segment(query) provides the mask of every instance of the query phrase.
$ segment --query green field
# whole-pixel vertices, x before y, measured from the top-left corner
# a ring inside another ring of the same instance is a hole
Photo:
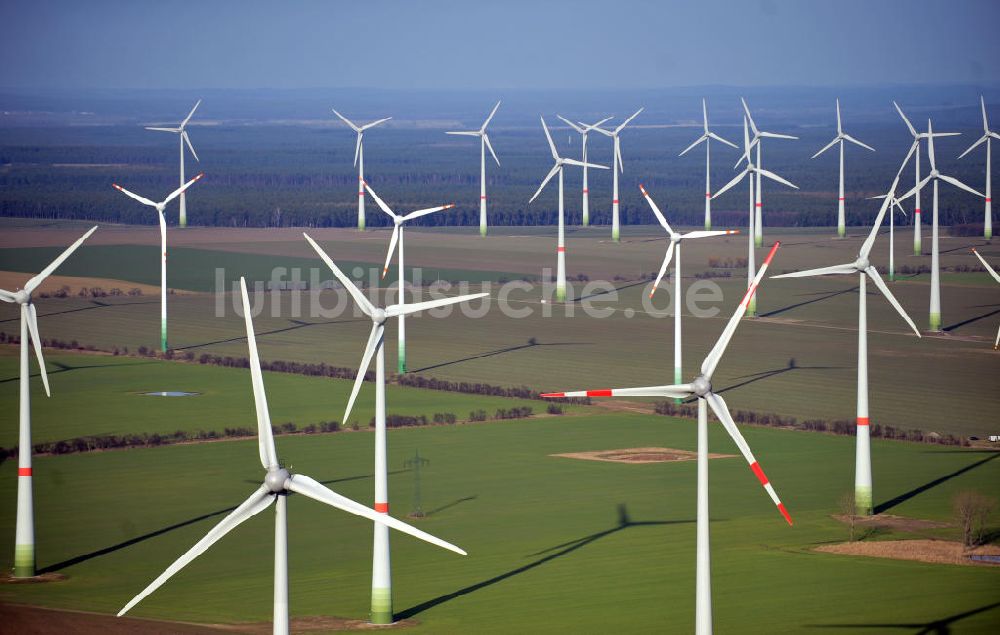
[[[402,536],[392,537],[396,616],[418,620],[418,632],[689,632],[693,629],[695,464],[690,462],[637,465],[591,462],[548,456],[560,452],[653,446],[694,449],[693,423],[653,415],[592,415],[513,422],[390,431],[390,489],[397,517],[405,514],[413,477],[401,468],[416,449],[432,462],[423,473],[423,508],[432,512],[419,526],[468,549],[465,559]],[[832,518],[838,497],[852,486],[853,438],[745,427],[744,432],[797,523],[785,525],[740,458],[714,460],[711,465],[714,616],[718,633],[809,633],[842,625],[927,624],[978,609],[985,609],[947,625],[952,633],[992,633],[998,624],[996,569],[925,564],[814,553],[816,545],[846,540],[846,529]],[[40,458],[35,464],[39,567],[67,575],[67,580],[40,585],[0,586],[0,600],[113,613],[252,490],[261,477],[254,440]],[[272,526],[266,512],[233,532],[135,609],[135,615],[206,622],[266,621],[270,619]],[[369,524],[296,496],[289,504],[291,614],[366,618],[370,577]],[[997,454],[902,443],[873,443],[876,498],[892,514],[948,521],[951,495],[966,488],[996,494],[1000,470]],[[371,500],[371,434],[278,437],[282,461],[349,496]],[[10,460],[0,467],[0,545],[12,543],[15,466]],[[722,428],[711,424],[712,451],[736,453]],[[930,532],[937,537],[955,536],[954,528]]]

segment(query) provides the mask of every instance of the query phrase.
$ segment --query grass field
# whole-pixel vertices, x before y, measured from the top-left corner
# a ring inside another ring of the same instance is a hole
[[[396,516],[405,514],[413,480],[402,464],[417,448],[431,463],[423,472],[423,508],[432,512],[419,526],[467,548],[464,559],[401,536],[392,537],[396,616],[416,619],[416,632],[691,632],[694,613],[694,462],[630,465],[550,457],[552,453],[648,446],[694,449],[694,424],[655,416],[597,414],[540,420],[402,430],[390,432],[390,487]],[[846,540],[847,530],[832,518],[839,495],[851,487],[853,438],[745,427],[744,432],[797,523],[787,527],[739,457],[711,463],[714,616],[719,633],[808,633],[834,628],[850,632],[879,624],[932,624],[943,619],[952,633],[993,633],[998,625],[997,569],[925,564],[814,553],[813,546]],[[254,440],[39,458],[35,477],[39,567],[68,576],[66,580],[40,585],[0,586],[0,600],[113,613],[252,490],[261,477]],[[204,622],[268,621],[270,617],[272,526],[266,512],[233,532],[134,610],[137,615]],[[291,614],[366,617],[370,576],[369,524],[295,496],[289,503]],[[996,495],[1000,472],[997,454],[877,441],[873,445],[876,500],[887,513],[948,521],[951,495],[972,488]],[[277,438],[282,461],[349,496],[371,500],[371,436],[364,433]],[[13,541],[14,464],[0,465],[0,545]],[[736,453],[722,428],[711,424],[712,451]],[[956,529],[930,531],[936,537],[954,537]]]

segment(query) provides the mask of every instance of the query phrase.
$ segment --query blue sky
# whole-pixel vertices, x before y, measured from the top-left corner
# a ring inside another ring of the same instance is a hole
[[[171,0],[7,1],[0,4],[0,88],[296,88],[356,86],[402,89],[599,89],[707,85],[845,85],[895,83],[953,83],[994,84],[1000,81],[1000,2],[993,0],[928,1],[866,0],[811,1],[807,0],[558,2],[530,1],[293,1]]]

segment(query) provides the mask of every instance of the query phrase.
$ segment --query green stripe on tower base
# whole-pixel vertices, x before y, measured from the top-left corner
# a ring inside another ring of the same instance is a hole
[[[923,255],[922,254],[921,242],[918,240],[914,242],[914,255],[917,256]]]
[[[620,229],[616,228],[614,228],[612,232],[612,238],[614,242],[620,242]]]
[[[167,338],[167,326],[165,321],[161,325],[161,348],[162,352],[166,352],[168,347]]]
[[[674,384],[682,384],[682,369],[678,367],[675,367],[674,372]],[[676,403],[682,403],[683,399],[679,398],[675,398],[674,401]]]
[[[406,374],[405,342],[399,342],[398,347],[398,361],[397,368],[399,374]]]
[[[486,237],[487,235],[487,225],[483,224],[481,225],[480,226],[480,233],[481,237]]]
[[[35,551],[33,543],[26,545],[15,545],[14,564],[13,578],[27,578],[35,576]]]
[[[372,624],[393,624],[393,619],[392,606],[391,589],[381,588],[372,588],[371,617]]]
[[[871,486],[856,486],[855,491],[855,510],[857,515],[862,516],[871,516],[873,511],[872,498],[872,490]]]
[[[563,303],[566,299],[566,290],[565,285],[557,284],[556,291],[556,300]]]
[[[929,313],[929,322],[930,330],[936,332],[941,330],[941,317],[940,313]]]
[[[837,231],[838,237],[843,238],[846,236],[846,227],[843,225],[838,225],[838,227]]]

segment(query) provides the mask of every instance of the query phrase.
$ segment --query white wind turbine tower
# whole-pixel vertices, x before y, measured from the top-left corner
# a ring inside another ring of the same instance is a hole
[[[398,215],[391,210],[366,182],[365,187],[382,210],[392,218],[394,224],[386,259],[382,274],[383,280],[387,273],[394,249],[398,246],[398,306],[403,307],[405,303],[404,286],[405,282],[404,265],[404,230],[403,223],[436,212],[453,208],[453,204],[418,210],[402,215]],[[405,329],[405,313],[401,313],[398,318],[398,361],[397,365],[398,373],[406,374]]]
[[[609,169],[605,166],[597,165],[560,157],[559,156],[544,119],[540,118],[555,164],[540,185],[533,197],[529,200],[529,204],[536,199],[551,179],[558,173],[559,190],[558,203],[557,273],[556,288],[556,300],[562,302],[566,297],[565,258],[564,203],[563,170],[564,164],[601,169]]]
[[[927,133],[918,133],[897,103],[893,100],[893,104],[913,138],[913,142],[900,169],[904,169],[911,156],[915,155],[915,184],[919,185],[921,181],[920,148],[920,141],[928,139]],[[915,197],[915,204],[913,220],[914,233],[913,242],[913,253],[918,256],[922,255],[921,216],[921,194],[918,188]],[[961,133],[934,133],[934,137],[957,136]]]
[[[612,168],[613,176],[612,226],[612,238],[614,242],[620,242],[619,190],[618,179],[619,181],[619,172],[623,173],[623,164],[621,152],[620,134],[627,125],[644,110],[643,106],[634,113],[613,130],[606,130],[597,126],[595,130],[600,133],[613,138],[614,144],[613,152],[614,152]]]
[[[790,139],[794,140],[799,138],[791,135],[760,131],[756,126],[745,100],[741,97],[742,105],[753,133],[750,144],[750,148],[756,147],[756,166],[757,170],[755,188],[756,197],[755,201],[754,237],[754,245],[760,248],[763,244],[762,217],[762,190],[761,173],[762,161],[761,142],[762,138]],[[740,159],[736,162],[735,167],[745,158],[747,162],[751,161],[750,151],[748,148]]]
[[[68,258],[98,227],[94,226],[68,248],[42,271],[27,281],[23,288],[12,292],[0,289],[0,301],[20,304],[19,421],[17,506],[13,578],[29,578],[35,576],[35,552],[32,477],[32,455],[30,405],[29,334],[39,366],[42,380],[46,395],[50,396],[50,391],[37,322],[37,313],[31,297],[32,292]]]
[[[833,140],[812,156],[813,160],[835,145],[839,143],[839,178],[838,201],[838,225],[837,230],[838,236],[842,238],[846,236],[845,198],[844,183],[844,147],[845,141],[853,143],[875,153],[875,149],[861,142],[850,135],[843,132],[839,102],[839,97],[836,101],[837,133]]]
[[[374,509],[381,514],[389,514],[388,489],[385,388],[384,335],[385,323],[390,318],[485,297],[488,293],[480,293],[402,305],[398,304],[382,308],[374,306],[309,235],[303,235],[327,265],[364,313],[371,318],[373,325],[343,419],[346,424],[373,356],[376,360],[375,449],[375,494]],[[374,624],[390,624],[393,619],[389,538],[387,528],[377,524],[374,528],[371,619]]]
[[[705,204],[705,209],[704,230],[711,230],[711,203],[712,197],[710,183],[710,140],[713,139],[722,143],[738,149],[738,146],[720,137],[714,133],[709,131],[707,113],[707,103],[703,97],[703,135],[681,152],[679,156],[682,156],[701,143],[705,142],[706,150]]]
[[[884,217],[891,206],[899,179],[897,175],[883,202],[872,229],[862,246],[855,262],[773,276],[775,278],[808,277],[835,274],[857,274],[859,283],[858,326],[858,355],[856,425],[855,504],[858,515],[871,515],[873,511],[872,476],[870,442],[870,425],[868,395],[867,330],[867,299],[866,282],[869,278],[919,338],[919,331],[883,281],[875,266],[870,263],[869,256]]]
[[[747,270],[748,274],[748,289],[756,277],[754,244],[756,223],[760,219],[759,215],[755,215],[755,208],[759,214],[760,204],[755,202],[754,194],[755,190],[754,176],[757,176],[757,188],[759,201],[759,184],[761,175],[797,190],[799,188],[795,185],[773,173],[755,166],[753,162],[748,159],[743,171],[712,196],[713,199],[720,196],[734,186],[744,178],[748,176],[749,194],[749,217]],[[749,157],[752,147],[748,130],[748,121],[745,116],[743,125],[744,137],[744,156]],[[746,314],[750,317],[756,317],[756,294],[752,294]]]
[[[992,267],[989,264],[975,248],[972,248],[972,251],[982,263],[988,272],[989,272],[996,282],[1000,283],[1000,274]],[[1000,329],[998,329],[997,337],[996,337],[994,345],[994,350],[998,350],[1000,347]]]
[[[486,168],[485,153],[488,148],[498,167],[500,164],[491,144],[486,129],[492,119],[500,106],[501,101],[498,101],[494,108],[478,131],[449,131],[445,134],[455,135],[479,137],[481,141],[480,202],[480,233],[483,238],[487,235],[487,201],[485,179],[486,181]]]
[[[567,124],[574,130],[582,136],[582,156],[581,161],[585,164],[587,163],[587,155],[588,133],[614,117],[607,117],[594,124],[574,123],[558,114],[558,118]],[[589,226],[589,198],[588,167],[584,164],[583,171],[582,198],[582,226],[586,227]]]
[[[917,194],[929,181],[933,180],[932,236],[931,273],[929,320],[929,330],[933,332],[941,332],[941,315],[940,292],[938,204],[938,185],[941,180],[981,197],[984,195],[955,178],[941,173],[936,168],[934,148],[934,136],[931,121],[928,119],[928,156],[931,167],[930,173],[912,189],[899,199],[904,200],[912,195]]]
[[[734,234],[739,234],[738,230],[699,230],[681,234],[673,230],[654,201],[644,187],[640,183],[640,190],[651,208],[658,221],[666,231],[669,237],[669,245],[664,259],[656,279],[650,292],[650,298],[652,298],[660,283],[675,252],[676,256],[674,275],[675,289],[673,302],[674,306],[674,380],[678,385],[682,380],[682,348],[681,325],[682,299],[681,286],[681,244],[683,240]]]
[[[166,223],[164,212],[167,204],[178,196],[183,194],[187,188],[204,176],[204,172],[199,174],[173,192],[169,196],[159,203],[155,202],[133,193],[117,184],[113,184],[113,187],[130,197],[144,204],[157,209],[161,240],[161,351],[166,352],[168,348],[167,333],[167,279],[166,268],[167,258],[166,235]]]
[[[359,172],[358,181],[358,230],[365,230],[365,218],[364,163],[363,138],[364,131],[374,127],[391,119],[391,117],[383,118],[361,126],[357,125],[339,113],[335,108],[331,110],[357,134],[356,143],[356,148],[354,158],[354,163],[358,168]]]
[[[985,198],[984,223],[984,238],[990,240],[992,236],[991,189],[991,141],[993,138],[1000,139],[1000,134],[989,130],[984,98],[981,95],[981,103],[984,134],[958,157],[960,159],[966,155],[972,150],[984,142],[986,143],[986,175]]]
[[[180,155],[180,168],[179,185],[183,186],[185,182],[185,143],[196,161],[200,161],[194,149],[186,130],[186,126],[199,106],[202,100],[199,99],[191,110],[187,117],[181,122],[177,128],[153,127],[146,127],[147,130],[170,132],[179,135]],[[179,224],[181,228],[186,227],[187,223],[186,212],[186,198],[183,191],[180,196],[179,205]]]
[[[720,337],[701,365],[700,373],[691,383],[668,386],[594,390],[542,394],[541,397],[653,397],[683,399],[696,397],[698,401],[697,511],[696,582],[696,634],[707,635],[712,632],[712,612],[709,533],[708,450],[708,409],[710,408],[733,440],[749,464],[752,471],[789,525],[793,522],[736,425],[723,398],[713,391],[712,377],[747,307],[756,287],[760,282],[780,243],[775,242],[755,279],[725,327]]]
[[[241,291],[250,357],[251,378],[258,425],[258,447],[261,464],[266,472],[262,484],[242,503],[121,609],[117,615],[120,617],[237,526],[263,511],[276,501],[275,520],[273,609],[273,634],[287,635],[289,629],[287,551],[287,496],[296,493],[343,511],[374,521],[376,527],[392,528],[453,552],[466,555],[462,549],[387,515],[376,511],[334,492],[319,482],[303,474],[293,474],[281,464],[277,456],[255,338],[245,280],[241,277]]]

